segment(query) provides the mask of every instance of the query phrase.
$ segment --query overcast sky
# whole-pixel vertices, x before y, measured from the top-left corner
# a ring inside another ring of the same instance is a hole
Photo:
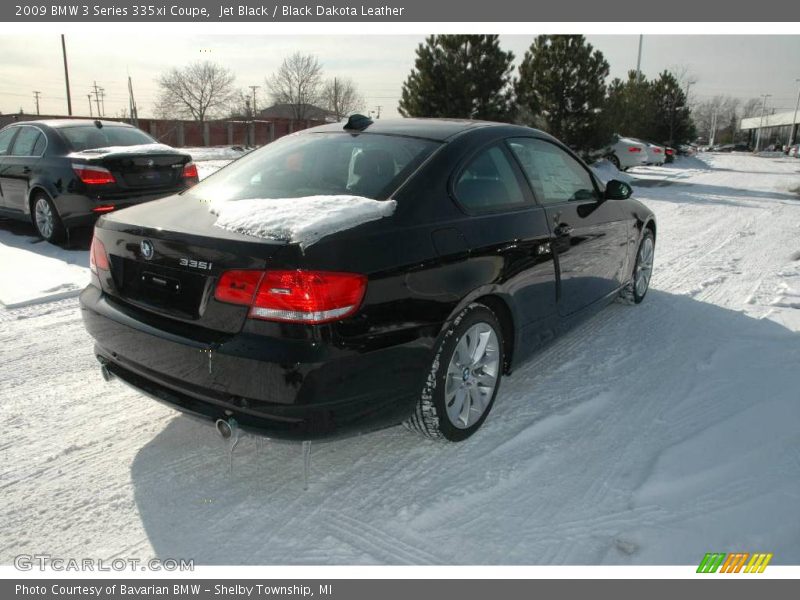
[[[415,49],[424,36],[284,36],[176,35],[172,38],[140,36],[100,36],[82,32],[66,35],[74,115],[89,115],[88,97],[94,82],[105,89],[105,114],[113,117],[128,106],[127,78],[130,74],[141,116],[151,116],[157,88],[154,80],[161,71],[196,60],[211,59],[235,71],[239,88],[260,84],[257,102],[260,108],[268,104],[264,78],[277,68],[284,57],[296,51],[318,55],[327,76],[348,76],[357,81],[370,111],[381,105],[383,117],[398,116],[396,111],[401,86],[414,64]],[[696,81],[689,94],[695,102],[720,94],[746,99],[772,93],[767,107],[793,111],[800,77],[800,36],[705,36],[645,35],[641,69],[650,78],[667,68],[685,67]],[[60,41],[58,35],[27,36],[1,35],[0,40],[0,108],[1,112],[35,111],[33,90],[41,91],[40,108],[42,114],[67,114]],[[587,40],[603,52],[610,65],[612,77],[621,76],[636,66],[638,35],[589,35]],[[502,35],[502,46],[515,52],[518,64],[534,36]]]

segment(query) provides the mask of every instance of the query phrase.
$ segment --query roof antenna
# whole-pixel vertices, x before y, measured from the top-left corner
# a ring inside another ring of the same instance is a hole
[[[102,122],[100,120],[96,120],[95,119],[94,124],[98,129],[101,129],[103,126]]]
[[[354,114],[349,117],[347,122],[344,126],[344,130],[363,130],[365,129],[374,122],[368,117],[364,115],[360,114]]]

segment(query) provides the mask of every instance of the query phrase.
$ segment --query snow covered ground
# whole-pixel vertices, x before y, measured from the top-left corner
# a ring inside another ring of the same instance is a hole
[[[116,383],[103,383],[74,298],[0,312],[0,419],[6,426],[0,444],[0,564],[20,553],[48,553],[61,556],[194,558],[198,564],[346,563],[437,564],[697,564],[706,551],[774,552],[774,564],[800,564],[800,195],[800,160],[729,154],[706,154],[670,165],[632,170],[636,194],[657,212],[659,226],[655,275],[646,301],[638,307],[613,305],[561,338],[503,382],[495,409],[479,434],[458,446],[431,442],[397,428],[350,439],[312,445],[311,487],[303,492],[301,447],[243,437],[229,472],[226,445],[209,427],[174,412]]]

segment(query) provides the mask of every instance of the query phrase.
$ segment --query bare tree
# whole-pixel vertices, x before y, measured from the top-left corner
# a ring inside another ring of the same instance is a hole
[[[273,102],[277,104],[287,104],[292,107],[293,117],[300,120],[308,118],[309,107],[320,103],[323,98],[323,90],[322,67],[315,55],[306,55],[296,52],[284,60],[277,72],[266,79],[266,85],[270,92]]]
[[[172,118],[189,118],[201,122],[228,111],[235,94],[234,84],[235,76],[231,70],[209,61],[193,63],[182,68],[173,68],[163,74],[156,80],[160,90],[155,110],[159,115]]]
[[[324,88],[324,105],[326,109],[333,113],[336,119],[340,120],[346,116],[362,110],[365,105],[365,101],[354,82],[348,78],[340,78],[336,77],[327,81]]]

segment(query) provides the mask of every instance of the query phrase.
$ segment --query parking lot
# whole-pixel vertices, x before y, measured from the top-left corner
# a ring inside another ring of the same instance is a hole
[[[713,548],[773,551],[777,565],[800,562],[800,403],[800,161],[788,158],[706,153],[660,167],[638,167],[629,172],[637,196],[656,212],[659,222],[655,273],[647,300],[638,307],[613,305],[558,340],[503,382],[492,416],[476,435],[460,445],[427,441],[399,427],[340,441],[313,444],[309,489],[304,490],[300,446],[245,436],[229,461],[227,446],[209,426],[180,415],[115,382],[103,382],[74,296],[88,278],[86,240],[66,250],[37,241],[29,227],[0,221],[0,254],[3,258],[3,294],[18,299],[0,310],[0,419],[11,432],[0,445],[1,562],[12,562],[14,554],[43,552],[63,556],[190,558],[201,564],[692,564]],[[201,178],[227,161],[212,158],[200,163]]]

